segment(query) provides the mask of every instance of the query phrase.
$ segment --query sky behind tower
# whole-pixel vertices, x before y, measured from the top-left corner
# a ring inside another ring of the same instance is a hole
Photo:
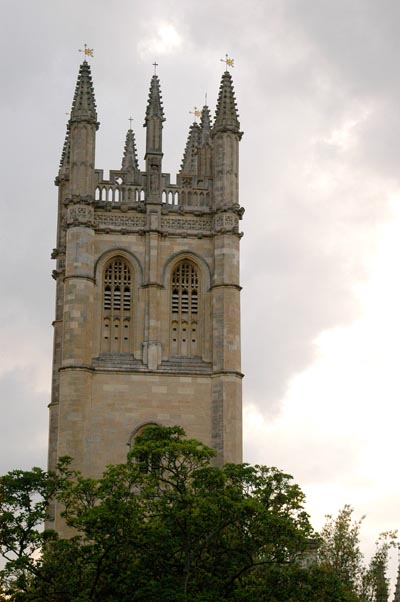
[[[54,298],[50,253],[55,244],[57,190],[54,186],[69,112],[84,43],[95,50],[91,64],[100,123],[97,139],[96,168],[119,169],[130,115],[133,119],[141,167],[144,153],[143,121],[153,61],[157,61],[165,110],[163,170],[177,174],[194,108],[202,105],[206,94],[213,114],[226,52],[236,60],[232,72],[244,138],[240,145],[240,198],[246,212],[242,224],[242,351],[244,379],[244,454],[246,461],[272,464],[290,472],[305,490],[315,526],[319,527],[326,512],[336,513],[346,502],[355,506],[357,516],[365,514],[365,547],[370,550],[379,532],[399,525],[400,485],[396,470],[399,453],[400,391],[398,356],[400,291],[398,271],[400,252],[400,79],[397,74],[397,59],[400,55],[400,4],[395,0],[249,0],[245,3],[235,0],[156,0],[145,3],[134,0],[19,0],[1,0],[1,48],[2,92],[0,100],[2,123],[2,223],[0,408],[0,470],[46,464],[47,432]]]

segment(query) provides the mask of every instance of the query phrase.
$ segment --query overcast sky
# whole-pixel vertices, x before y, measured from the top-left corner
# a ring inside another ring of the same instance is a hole
[[[153,61],[157,60],[167,121],[164,125],[164,170],[175,174],[179,168],[194,105],[201,106],[206,92],[213,112],[226,52],[236,60],[233,75],[243,136],[240,148],[240,200],[245,209],[242,245],[242,352],[243,357],[245,460],[277,466],[293,474],[306,493],[315,527],[320,527],[325,513],[335,513],[347,502],[354,506],[357,518],[365,513],[364,546],[369,551],[379,531],[399,527],[400,485],[398,476],[400,413],[399,341],[400,175],[400,3],[396,0],[166,0],[143,2],[135,0],[0,0],[1,122],[1,252],[0,471],[46,464],[54,291],[50,253],[55,244],[57,189],[53,186],[65,133],[66,114],[70,109],[84,42],[94,49],[92,71],[101,126],[97,138],[96,168],[119,169],[129,115],[133,116],[139,154],[143,167],[144,141],[143,121]]]

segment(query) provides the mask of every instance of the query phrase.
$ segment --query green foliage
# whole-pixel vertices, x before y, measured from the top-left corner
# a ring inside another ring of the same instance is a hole
[[[382,543],[368,579],[359,580],[360,554],[358,544],[358,526],[351,523],[351,510],[347,508],[338,523],[332,519],[323,532],[319,563],[303,566],[311,538],[316,538],[304,508],[304,495],[291,477],[273,467],[226,464],[222,469],[212,465],[214,451],[193,439],[187,439],[182,428],[155,427],[147,429],[138,437],[126,463],[108,467],[101,479],[86,478],[71,469],[69,459],[62,459],[54,475],[34,468],[31,472],[13,471],[0,479],[0,551],[8,563],[1,574],[0,600],[70,602],[144,602],[158,600],[169,602],[267,601],[272,602],[361,602],[355,593],[355,583],[363,583],[366,591],[385,591],[381,570],[387,559],[387,543]],[[64,507],[63,519],[74,536],[63,540],[54,532],[40,530],[53,499]],[[383,602],[384,598],[362,598],[362,602]]]
[[[358,521],[353,521],[353,510],[349,505],[345,505],[335,518],[327,514],[325,524],[321,532],[321,544],[318,550],[318,558],[321,565],[329,567],[333,569],[343,583],[348,587],[350,591],[355,591],[358,589],[364,569],[363,564],[363,556],[360,549],[360,530],[364,516]]]
[[[320,534],[321,538],[317,556],[319,565],[333,571],[347,590],[360,602],[387,602],[389,594],[389,582],[387,576],[387,568],[390,549],[396,546],[397,533],[393,531],[382,533],[376,543],[376,550],[368,566],[360,549],[360,531],[364,517],[357,521],[353,519],[353,510],[348,504],[339,512],[336,518],[327,515],[325,524]]]

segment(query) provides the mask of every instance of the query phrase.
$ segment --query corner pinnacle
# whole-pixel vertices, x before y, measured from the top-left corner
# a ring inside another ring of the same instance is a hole
[[[232,77],[229,71],[225,71],[222,76],[217,104],[213,133],[220,131],[229,131],[236,132],[241,138],[240,126],[237,109]]]
[[[83,121],[96,124],[96,129],[98,129],[96,105],[90,67],[86,60],[80,66],[78,78],[74,95],[72,106],[70,123],[78,121]]]
[[[158,76],[154,74],[151,80],[145,119],[144,127],[146,127],[149,119],[153,117],[158,117],[161,121],[165,121],[164,112],[161,95],[160,86],[160,82]]]

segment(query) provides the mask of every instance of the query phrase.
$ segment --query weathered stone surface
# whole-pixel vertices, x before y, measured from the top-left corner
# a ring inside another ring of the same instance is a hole
[[[75,465],[87,475],[98,476],[107,464],[123,461],[136,432],[146,424],[181,425],[188,433],[217,449],[217,463],[242,460],[242,406],[240,352],[239,221],[244,211],[238,206],[237,165],[239,134],[236,110],[230,118],[228,113],[235,108],[231,78],[224,77],[218,126],[212,134],[208,107],[203,108],[200,134],[191,140],[189,173],[177,174],[177,185],[170,184],[170,175],[162,173],[162,126],[164,119],[158,78],[152,80],[145,124],[147,128],[146,170],[141,172],[137,165],[133,134],[130,129],[122,169],[110,172],[109,180],[105,180],[102,171],[94,169],[95,132],[98,125],[90,74],[86,65],[78,85],[81,100],[68,127],[68,149],[64,151],[58,179],[59,201],[55,278],[57,282],[56,317],[54,326],[53,385],[50,409],[49,468],[54,468],[58,456],[71,455]],[[64,530],[56,507],[54,515],[56,529]],[[177,288],[172,282],[178,266],[182,280]],[[195,285],[183,278],[196,279]]]

